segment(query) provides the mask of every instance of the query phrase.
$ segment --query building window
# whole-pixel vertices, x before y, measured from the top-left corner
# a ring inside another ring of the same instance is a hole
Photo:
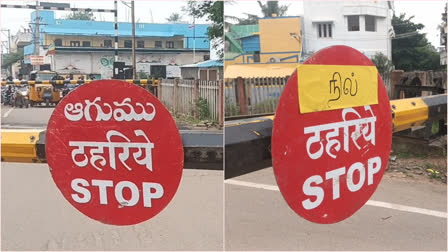
[[[54,46],[62,46],[62,39],[55,39],[54,42]]]
[[[162,48],[162,41],[155,41],[155,48]]]
[[[80,41],[70,41],[70,46],[73,47],[80,47]]]
[[[145,46],[144,45],[144,41],[140,41],[142,40],[138,41],[137,42],[137,48],[144,48]]]
[[[319,38],[331,38],[332,36],[332,24],[330,23],[320,23],[322,24],[318,24],[317,29],[318,27],[318,34]]]
[[[376,18],[373,16],[367,16],[369,15],[365,16],[365,30],[367,31],[376,32]]]
[[[132,48],[132,40],[125,40],[124,43],[124,47],[127,48]]]
[[[111,48],[112,46],[112,40],[104,40],[104,47],[107,48]]]
[[[359,18],[359,16],[358,15],[355,15],[351,16],[347,16],[348,30],[349,31],[360,31]]]
[[[203,58],[204,61],[210,60],[210,55],[204,55]]]
[[[91,45],[90,41],[83,41],[82,43],[82,47],[90,47]]]
[[[166,41],[166,48],[174,48],[174,42],[172,41]]]

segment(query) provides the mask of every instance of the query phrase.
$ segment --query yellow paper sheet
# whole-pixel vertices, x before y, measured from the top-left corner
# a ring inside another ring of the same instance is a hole
[[[358,66],[336,65],[320,65],[305,64],[297,66],[299,104],[301,113],[306,113],[339,109],[344,108],[362,106],[367,105],[378,104],[378,72],[375,66]]]

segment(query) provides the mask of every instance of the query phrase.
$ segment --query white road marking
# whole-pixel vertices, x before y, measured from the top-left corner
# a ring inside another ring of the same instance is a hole
[[[14,108],[10,108],[3,116],[4,118],[8,117],[8,116],[12,111]]]
[[[448,219],[448,213],[444,212],[427,209],[414,207],[403,205],[391,203],[372,200],[368,200],[366,204],[367,205],[386,208],[396,210],[422,214],[432,216]],[[260,184],[251,182],[241,181],[230,179],[225,180],[226,185],[227,184],[242,186],[254,188],[267,190],[274,191],[279,191],[278,187],[274,185]]]
[[[249,187],[255,188],[268,190],[273,191],[279,191],[279,189],[277,186],[273,185],[260,184],[251,182],[241,181],[229,179],[228,179],[224,181],[227,184],[237,185]]]
[[[372,206],[387,208],[396,210],[409,212],[416,213],[433,216],[447,219],[448,218],[448,214],[444,212],[427,209],[408,206],[397,204],[385,202],[370,200],[365,204]]]

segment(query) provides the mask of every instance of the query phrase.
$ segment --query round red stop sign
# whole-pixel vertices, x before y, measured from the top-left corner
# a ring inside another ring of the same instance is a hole
[[[46,156],[53,179],[65,198],[77,209],[89,217],[103,223],[117,225],[130,225],[140,223],[153,217],[163,210],[175,195],[181,179],[183,167],[183,148],[180,135],[175,123],[170,114],[160,101],[144,89],[132,84],[115,80],[101,80],[80,86],[63,99],[55,109],[49,121],[46,136]]]
[[[360,52],[345,46],[334,46],[322,50],[311,56],[290,78],[280,98],[273,125],[272,148],[273,166],[278,186],[286,202],[297,214],[310,221],[318,223],[334,223],[348,218],[364,205],[375,191],[387,166],[391,146],[392,130],[392,121],[389,100],[384,84],[372,62]]]

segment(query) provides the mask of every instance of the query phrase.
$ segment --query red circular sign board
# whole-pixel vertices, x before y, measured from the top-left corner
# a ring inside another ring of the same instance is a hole
[[[132,84],[115,80],[100,80],[79,87],[63,99],[55,109],[49,121],[46,136],[46,156],[53,179],[65,198],[77,209],[89,217],[103,223],[115,225],[132,225],[148,220],[162,211],[175,195],[181,179],[183,168],[183,148],[181,138],[175,123],[170,114],[160,101],[144,89]]]
[[[312,222],[326,224],[339,222],[351,216],[364,205],[375,191],[383,175],[387,165],[391,147],[392,131],[392,122],[389,99],[383,82],[378,73],[378,104],[307,113],[300,113],[299,101],[297,71],[289,80],[280,98],[273,125],[272,148],[273,168],[279,188],[288,205],[299,215]],[[361,53],[349,47],[343,46],[334,46],[319,51],[310,57],[304,64],[324,65],[373,66],[372,62]],[[363,83],[359,82],[359,89],[363,89]],[[330,85],[327,81],[321,85]]]

